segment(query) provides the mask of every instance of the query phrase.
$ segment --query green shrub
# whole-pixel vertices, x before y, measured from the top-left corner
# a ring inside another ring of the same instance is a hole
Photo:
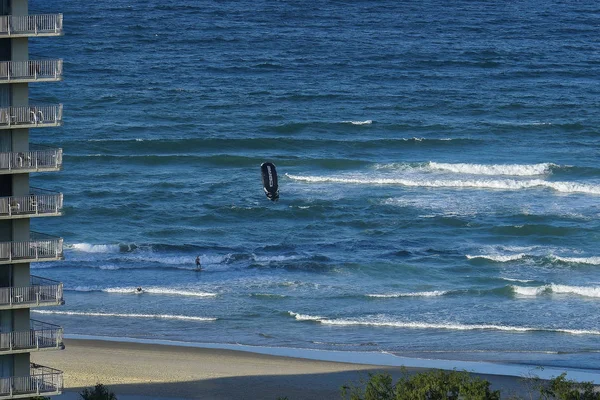
[[[111,392],[102,384],[98,383],[93,389],[85,389],[79,394],[83,400],[117,400],[115,394]]]
[[[342,398],[352,400],[500,400],[500,391],[490,391],[490,382],[473,376],[466,372],[434,370],[411,375],[403,368],[403,375],[394,386],[391,375],[386,373],[370,374],[368,381],[361,380],[359,384],[342,387]],[[531,383],[526,399],[551,400],[600,400],[600,390],[591,382],[578,382],[566,379],[566,372],[548,381],[543,380],[535,376],[525,379],[525,383]],[[509,399],[524,399],[514,396]]]
[[[456,400],[500,400],[500,391],[491,391],[489,382],[472,376],[466,372],[433,370],[426,372],[410,375],[405,370],[403,375],[394,386],[392,378],[389,374],[369,374],[369,380],[361,386],[342,387],[342,397],[352,400]]]
[[[574,400],[600,400],[600,392],[595,391],[593,383],[589,382],[581,382],[581,383],[566,379],[566,373],[564,373],[559,376],[549,381],[548,384],[543,386],[540,391],[543,399]]]

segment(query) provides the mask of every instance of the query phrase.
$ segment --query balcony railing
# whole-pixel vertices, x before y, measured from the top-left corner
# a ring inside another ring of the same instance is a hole
[[[11,37],[47,36],[58,36],[63,35],[63,14],[42,14],[40,15],[26,15],[20,16],[8,15],[0,16],[0,38]]]
[[[22,218],[44,216],[58,216],[62,214],[63,204],[63,195],[57,192],[34,188],[31,188],[30,194],[23,196],[0,197],[0,219]]]
[[[22,241],[0,242],[0,264],[6,264],[18,262],[31,262],[50,261],[63,259],[63,239],[56,237],[35,232],[31,232],[30,240],[26,241]]]
[[[59,60],[39,60],[17,61],[6,61],[0,62],[0,83],[16,83],[42,81],[55,81],[62,80],[63,68],[63,62],[60,58]]]
[[[30,363],[30,376],[16,376],[0,378],[0,399],[9,399],[39,396],[57,395],[61,394],[64,386],[63,379],[63,375],[62,371]]]
[[[50,171],[58,171],[62,169],[62,149],[35,150],[24,152],[0,152],[0,174],[24,173]]]
[[[4,107],[0,108],[0,129],[14,129],[23,128],[46,127],[53,127],[62,125],[63,104],[58,105],[36,106],[8,107]]]
[[[20,287],[0,287],[0,309],[5,309],[28,308],[41,306],[64,305],[63,294],[63,284],[60,282],[31,275],[30,286]]]
[[[27,352],[43,350],[64,349],[63,336],[63,329],[59,326],[31,319],[30,322],[31,330],[23,331],[17,331],[0,333],[0,354],[5,353]]]

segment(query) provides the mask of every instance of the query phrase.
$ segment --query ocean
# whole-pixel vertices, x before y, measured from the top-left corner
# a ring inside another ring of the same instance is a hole
[[[30,98],[38,103],[64,103],[64,127],[30,131],[30,142],[64,149],[64,172],[32,174],[30,185],[65,193],[64,217],[32,219],[32,230],[65,238],[65,261],[32,264],[32,274],[65,282],[65,306],[32,310],[32,318],[62,325],[66,334],[194,343],[395,354],[399,356],[443,360],[488,361],[597,371],[600,346],[600,222],[600,113],[600,6],[594,1],[502,2],[480,1],[269,1],[115,0],[108,2],[30,1],[30,14],[64,12],[65,37],[30,39],[31,58],[64,58],[65,81],[30,85]],[[279,175],[280,201],[270,202],[262,190],[260,163],[273,161]],[[195,257],[200,256],[204,270],[195,272]]]

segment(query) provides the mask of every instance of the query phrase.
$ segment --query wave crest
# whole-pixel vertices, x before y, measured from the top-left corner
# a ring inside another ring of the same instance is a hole
[[[468,259],[485,259],[493,261],[502,263],[503,262],[507,262],[517,260],[524,258],[527,254],[519,253],[521,254],[507,255],[502,255],[498,254],[490,255],[466,255],[467,260]]]
[[[507,165],[497,164],[488,165],[480,164],[458,163],[457,164],[445,163],[429,162],[429,167],[434,170],[440,170],[456,173],[478,175],[500,175],[523,176],[528,176],[547,175],[551,173],[553,167],[557,167],[557,165],[550,163],[528,164],[505,164]]]
[[[114,313],[86,312],[64,311],[40,310],[31,310],[31,312],[42,314],[64,315],[75,316],[109,317],[128,318],[153,319],[181,320],[190,321],[199,321],[204,322],[217,320],[217,318],[209,317],[201,317],[165,314],[136,314]]]
[[[600,195],[600,185],[578,183],[576,182],[555,182],[538,179],[526,180],[504,179],[481,179],[453,180],[435,179],[431,180],[427,179],[414,179],[386,178],[362,176],[350,176],[346,177],[336,176],[312,176],[294,175],[286,173],[285,176],[292,180],[313,183],[333,183],[352,184],[375,185],[396,185],[410,187],[451,188],[487,189],[498,190],[518,190],[538,188],[545,188],[554,190],[563,193],[579,193],[596,195]]]
[[[400,321],[382,317],[377,317],[370,319],[365,318],[353,319],[329,319],[321,317],[299,314],[289,311],[289,314],[293,316],[300,321],[312,321],[327,325],[346,326],[355,326],[359,325],[381,327],[385,327],[415,329],[457,330],[467,331],[476,330],[493,330],[509,332],[533,332],[537,331],[563,333],[582,335],[600,335],[600,330],[586,330],[555,328],[543,328],[487,324],[438,323],[434,323],[410,321]]]
[[[355,125],[370,125],[374,122],[371,120],[365,120],[363,121],[341,121],[344,123]]]
[[[525,296],[536,296],[549,293],[564,294],[573,294],[585,297],[600,298],[600,287],[573,286],[557,284],[542,285],[544,286],[531,287],[512,285],[511,287],[515,294]]]
[[[442,296],[449,293],[448,291],[426,291],[424,292],[414,292],[406,293],[384,294],[367,294],[367,297],[380,298],[389,298],[412,297],[431,297]]]
[[[98,244],[97,245],[86,243],[76,243],[74,244],[64,246],[70,248],[76,251],[87,253],[116,253],[120,251],[120,245]]]

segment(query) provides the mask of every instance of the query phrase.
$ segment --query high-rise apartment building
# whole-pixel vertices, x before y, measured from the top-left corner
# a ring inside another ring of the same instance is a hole
[[[62,59],[29,59],[29,40],[52,40],[52,36],[62,36],[62,14],[29,14],[28,0],[0,0],[0,399],[36,397],[60,394],[63,387],[62,371],[31,363],[30,352],[63,349],[62,327],[30,318],[32,308],[63,304],[63,283],[31,275],[30,263],[63,259],[63,239],[34,231],[30,227],[30,219],[37,218],[36,226],[43,228],[43,217],[62,215],[63,194],[30,186],[30,174],[47,173],[60,170],[62,166],[62,149],[36,146],[35,141],[48,129],[62,125],[62,104],[38,104],[35,99],[29,97],[29,85],[48,85],[48,90],[53,90],[48,82],[62,81]]]

